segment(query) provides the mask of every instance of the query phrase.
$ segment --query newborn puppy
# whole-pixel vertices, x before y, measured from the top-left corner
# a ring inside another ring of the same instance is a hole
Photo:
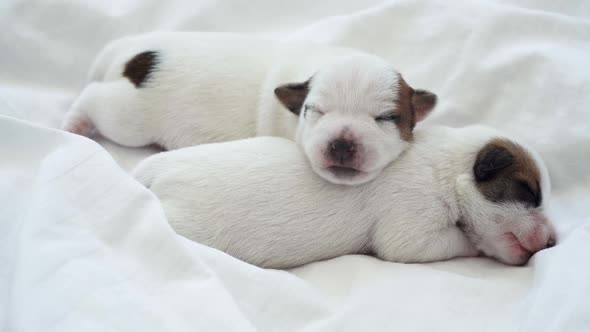
[[[415,124],[425,118],[435,105],[437,97],[428,91],[412,89],[390,63],[380,58],[351,49],[298,42],[286,43],[224,33],[157,33],[117,40],[108,45],[97,58],[90,74],[91,81],[73,105],[64,122],[62,129],[86,136],[96,129],[103,135],[120,144],[132,147],[157,144],[166,149],[174,149],[198,144],[233,140],[257,136],[280,136],[297,141],[303,149],[313,168],[322,178],[335,183],[354,185],[372,180],[410,144]]]
[[[377,180],[345,190],[340,186],[323,181],[311,171],[299,149],[291,141],[267,137],[194,147],[158,154],[143,161],[135,171],[135,177],[158,196],[171,225],[180,234],[190,239],[226,252],[249,263],[268,268],[287,268],[348,254],[371,254],[383,260],[408,263],[439,261],[461,256],[476,256],[480,252],[506,263],[518,265],[526,263],[533,253],[555,244],[555,231],[543,211],[550,189],[548,174],[543,163],[534,152],[494,130],[484,127],[469,127],[458,129],[437,127],[417,131],[412,145],[400,158],[388,166]]]

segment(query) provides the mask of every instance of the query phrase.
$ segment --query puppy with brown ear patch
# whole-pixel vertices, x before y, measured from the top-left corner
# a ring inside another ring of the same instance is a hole
[[[98,57],[91,71],[91,81],[73,105],[64,122],[63,129],[86,136],[95,129],[108,138],[125,146],[141,146],[155,143],[167,149],[266,135],[283,137],[298,141],[317,174],[334,183],[354,185],[370,181],[410,144],[415,124],[425,118],[435,105],[437,96],[429,92],[411,88],[393,66],[381,58],[350,49],[299,42],[286,43],[224,33],[176,33],[158,33],[121,39],[110,43]]]
[[[387,166],[377,180],[345,190],[321,179],[310,169],[305,157],[295,144],[285,139],[266,137],[187,148],[155,155],[142,162],[135,171],[135,177],[158,196],[171,225],[180,235],[226,252],[245,261],[262,267],[287,268],[348,254],[372,254],[384,260],[399,262],[429,262],[463,256],[476,256],[480,252],[508,264],[524,264],[535,253],[556,243],[555,232],[544,211],[550,189],[548,174],[542,161],[534,152],[495,130],[479,126],[459,129],[435,127],[415,131],[413,144],[394,162]]]

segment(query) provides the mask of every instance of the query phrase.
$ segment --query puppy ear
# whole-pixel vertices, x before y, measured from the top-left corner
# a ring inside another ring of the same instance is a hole
[[[304,102],[306,98],[309,91],[309,80],[302,83],[291,83],[279,86],[273,91],[281,103],[294,114],[299,115]]]
[[[411,101],[415,114],[416,122],[423,121],[421,120],[425,119],[435,106],[437,102],[437,98],[436,94],[426,90],[416,89],[412,96]]]
[[[473,169],[474,175],[477,182],[487,181],[492,179],[500,173],[500,172],[514,163],[514,157],[506,148],[492,144],[489,144],[478,153]]]

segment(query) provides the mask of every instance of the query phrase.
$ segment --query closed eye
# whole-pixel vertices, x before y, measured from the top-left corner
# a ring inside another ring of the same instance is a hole
[[[399,115],[395,113],[391,112],[388,112],[375,117],[375,121],[380,122],[397,122],[399,119]]]
[[[317,113],[320,117],[321,116],[325,114],[315,106],[314,105],[306,104],[304,107],[304,118],[307,114],[309,110],[310,111]]]
[[[521,200],[526,202],[530,204],[535,207],[541,206],[540,205],[540,195],[535,192],[528,183],[527,183],[523,181],[518,181],[517,184],[519,188],[519,195]]]

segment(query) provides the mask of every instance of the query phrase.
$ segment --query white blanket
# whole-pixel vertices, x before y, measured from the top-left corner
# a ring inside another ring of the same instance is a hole
[[[590,41],[590,1],[393,1],[313,0],[287,1],[156,1],[3,1],[0,5],[0,113],[23,121],[0,117],[0,331],[474,331],[590,331]],[[355,47],[384,56],[397,66],[411,84],[438,92],[441,104],[427,123],[462,125],[479,122],[489,124],[530,141],[547,161],[554,184],[550,212],[559,232],[558,246],[536,254],[526,267],[509,267],[484,258],[460,259],[432,264],[408,265],[383,262],[370,257],[347,256],[298,268],[291,272],[263,270],[173,234],[154,196],[125,173],[154,150],[124,148],[100,139],[101,146],[88,139],[53,130],[85,82],[86,72],[94,56],[108,40],[125,35],[160,30],[232,31],[288,39],[305,39]]]

